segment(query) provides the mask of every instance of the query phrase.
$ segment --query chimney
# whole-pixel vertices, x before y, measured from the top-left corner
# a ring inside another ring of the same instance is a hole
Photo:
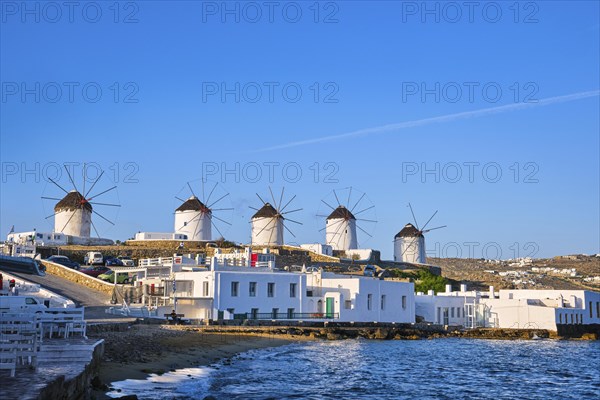
[[[467,291],[467,285],[465,284],[461,284],[460,287],[460,292],[463,293]]]
[[[452,291],[452,286],[450,284],[446,284],[448,285],[445,285],[445,292],[447,293],[451,293]]]
[[[434,290],[428,290],[427,295],[430,296],[434,296]]]
[[[495,298],[495,295],[494,286],[489,286],[489,298],[491,299]]]

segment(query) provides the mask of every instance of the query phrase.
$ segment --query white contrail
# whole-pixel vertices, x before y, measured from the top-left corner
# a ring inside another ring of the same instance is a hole
[[[326,136],[283,144],[269,147],[258,150],[259,152],[275,150],[331,141],[344,138],[354,137],[375,134],[443,122],[448,122],[456,120],[472,118],[529,108],[573,101],[593,97],[600,96],[600,90],[596,90],[566,95],[553,97],[537,100],[539,101],[528,103],[518,103],[483,109],[452,114],[386,125],[358,130],[341,134]]]

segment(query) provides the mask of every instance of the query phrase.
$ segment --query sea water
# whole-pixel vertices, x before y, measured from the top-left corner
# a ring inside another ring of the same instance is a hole
[[[207,367],[186,369],[142,380],[129,380],[113,383],[114,390],[107,394],[116,397],[134,393],[141,399],[201,399],[210,395],[218,399],[475,399],[600,399],[600,341],[560,341],[554,340],[520,341],[452,339],[432,340],[402,341],[347,340],[296,343],[280,347],[250,351]]]

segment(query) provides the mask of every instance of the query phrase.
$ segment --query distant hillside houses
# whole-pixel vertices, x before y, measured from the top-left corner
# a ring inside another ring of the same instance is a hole
[[[571,277],[578,277],[576,268],[565,268],[561,269],[552,267],[532,267],[530,271],[540,273],[545,273],[557,275],[563,275]]]

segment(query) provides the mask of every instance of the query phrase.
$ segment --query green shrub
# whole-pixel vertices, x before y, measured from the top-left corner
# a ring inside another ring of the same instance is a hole
[[[415,282],[415,292],[422,292],[426,293],[428,290],[432,290],[436,293],[445,291],[445,286],[449,281],[444,277],[435,275],[430,272],[426,270],[420,270],[418,279]]]

